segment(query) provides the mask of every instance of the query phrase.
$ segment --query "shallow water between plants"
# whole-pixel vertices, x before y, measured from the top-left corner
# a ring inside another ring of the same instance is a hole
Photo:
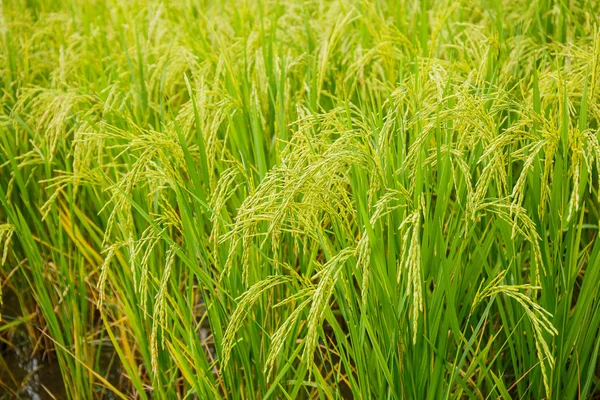
[[[0,399],[48,400],[57,399],[63,399],[67,397],[58,361],[53,353],[35,352],[23,323],[14,327],[10,333],[10,339],[5,338],[5,332],[0,332]],[[121,378],[121,370],[116,353],[112,347],[105,346],[99,357],[99,364],[101,371],[105,371],[105,378],[118,389]],[[1,325],[23,317],[17,297],[13,292],[4,293],[2,306],[0,308],[2,315]],[[109,391],[98,387],[98,394],[100,398],[111,400],[117,398]]]

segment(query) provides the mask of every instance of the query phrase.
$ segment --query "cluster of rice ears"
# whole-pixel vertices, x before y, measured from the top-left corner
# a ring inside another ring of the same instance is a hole
[[[212,1],[0,0],[0,288],[17,296],[23,317],[5,317],[0,323],[0,339],[7,345],[23,329],[34,350],[58,361],[67,398],[176,398],[285,399],[600,398],[600,201],[599,180],[600,158],[600,2],[596,0],[335,0],[226,0]],[[122,371],[119,382],[109,381],[98,360],[110,348]],[[13,397],[11,382],[0,382],[0,390]]]

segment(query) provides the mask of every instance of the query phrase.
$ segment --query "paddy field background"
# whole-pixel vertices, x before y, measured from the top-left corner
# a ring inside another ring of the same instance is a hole
[[[2,294],[0,342],[0,398],[133,399],[498,399],[600,399],[600,181],[600,3],[596,0],[336,0],[145,1],[87,0],[0,0],[0,286]]]

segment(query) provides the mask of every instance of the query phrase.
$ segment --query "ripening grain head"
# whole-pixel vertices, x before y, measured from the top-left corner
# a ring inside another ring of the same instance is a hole
[[[600,42],[598,1],[398,1],[378,0],[108,1],[0,0],[0,291],[18,306],[3,307],[0,340],[11,345],[0,353],[0,391],[17,398],[28,383],[3,377],[17,367],[6,362],[13,348],[57,365],[61,377],[55,398],[95,398],[114,393],[121,398],[566,398],[593,398],[600,393],[599,353],[600,205]],[[35,371],[29,384],[44,378]]]

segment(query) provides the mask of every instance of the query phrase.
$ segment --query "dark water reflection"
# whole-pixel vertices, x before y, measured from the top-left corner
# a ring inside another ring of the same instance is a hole
[[[39,400],[66,399],[67,397],[58,361],[53,354],[44,358],[40,352],[33,354],[33,348],[27,335],[24,326],[21,325],[11,329],[9,338],[7,334],[8,330],[0,333],[0,400],[9,399]],[[118,388],[121,374],[118,358],[112,348],[107,346],[100,355],[99,362],[100,371],[105,375],[108,370],[107,380]],[[10,293],[4,293],[2,306],[0,309],[2,316],[1,326],[21,317],[20,307],[15,295]],[[117,398],[108,391],[97,387],[98,392],[94,393],[94,397],[109,399]]]

